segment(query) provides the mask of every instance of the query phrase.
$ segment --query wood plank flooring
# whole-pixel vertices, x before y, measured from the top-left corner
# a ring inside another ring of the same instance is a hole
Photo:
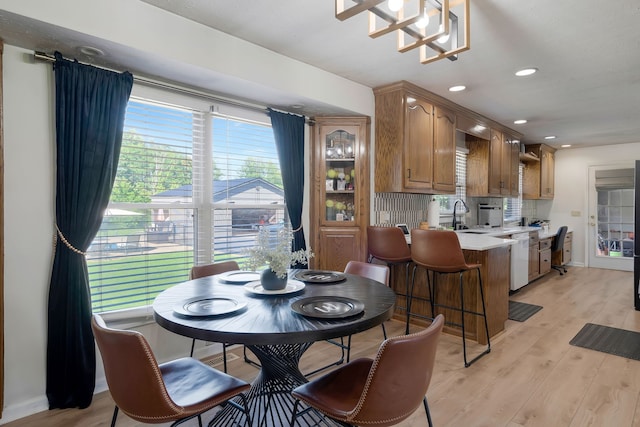
[[[440,343],[433,380],[427,395],[435,426],[467,427],[474,426],[498,427],[541,426],[547,427],[620,426],[640,426],[640,362],[571,346],[568,341],[588,322],[640,331],[640,313],[633,309],[633,273],[619,271],[571,267],[566,275],[560,277],[555,271],[520,290],[511,299],[543,306],[542,310],[524,322],[507,321],[506,330],[492,340],[492,352],[467,369],[463,367],[460,338],[444,334]],[[5,425],[9,427],[62,426],[109,426],[113,405],[108,392],[96,396],[90,408],[46,411]],[[374,328],[353,338],[352,358],[374,355],[382,338],[381,328]],[[302,360],[303,373],[337,355],[337,348],[324,343],[315,343]],[[256,374],[256,369],[242,362],[241,357],[230,363],[230,373],[250,381]],[[427,426],[424,411],[420,407],[411,418],[399,425],[406,427]],[[389,335],[403,333],[403,323],[391,320],[386,324]],[[143,426],[120,414],[117,425],[121,427]],[[183,424],[188,427],[197,426],[197,421]]]

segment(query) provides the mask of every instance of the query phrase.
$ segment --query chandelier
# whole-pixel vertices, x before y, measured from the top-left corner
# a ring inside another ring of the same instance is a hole
[[[418,48],[420,53],[420,63],[425,64],[445,58],[454,61],[458,59],[458,54],[470,48],[469,0],[335,0],[336,18],[343,21],[365,11],[369,11],[369,36],[374,38],[396,31],[398,40],[397,47],[399,52],[405,52]]]

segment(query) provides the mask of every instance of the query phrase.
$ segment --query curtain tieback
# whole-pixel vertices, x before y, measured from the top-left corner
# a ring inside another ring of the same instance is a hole
[[[302,223],[299,227],[291,231],[294,233],[301,231],[303,228],[303,226]]]
[[[70,244],[61,231],[56,222],[55,226],[57,231],[57,234],[64,244],[72,251],[76,253],[81,255],[86,256],[86,252],[84,252],[76,248]]]

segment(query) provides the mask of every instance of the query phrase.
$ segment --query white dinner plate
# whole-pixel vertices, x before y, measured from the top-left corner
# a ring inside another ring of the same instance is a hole
[[[218,280],[222,281],[226,283],[239,284],[243,284],[260,279],[260,272],[249,271],[235,270],[222,273],[217,276]]]
[[[265,290],[262,285],[260,281],[249,282],[243,286],[245,290],[251,293],[263,295],[281,295],[293,293],[300,291],[305,288],[305,284],[303,282],[296,280],[288,280],[287,284],[285,288],[281,290]]]

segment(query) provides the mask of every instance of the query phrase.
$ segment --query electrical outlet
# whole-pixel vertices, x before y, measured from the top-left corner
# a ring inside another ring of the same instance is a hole
[[[379,219],[381,223],[386,223],[390,222],[390,213],[387,211],[380,211],[379,215]]]

